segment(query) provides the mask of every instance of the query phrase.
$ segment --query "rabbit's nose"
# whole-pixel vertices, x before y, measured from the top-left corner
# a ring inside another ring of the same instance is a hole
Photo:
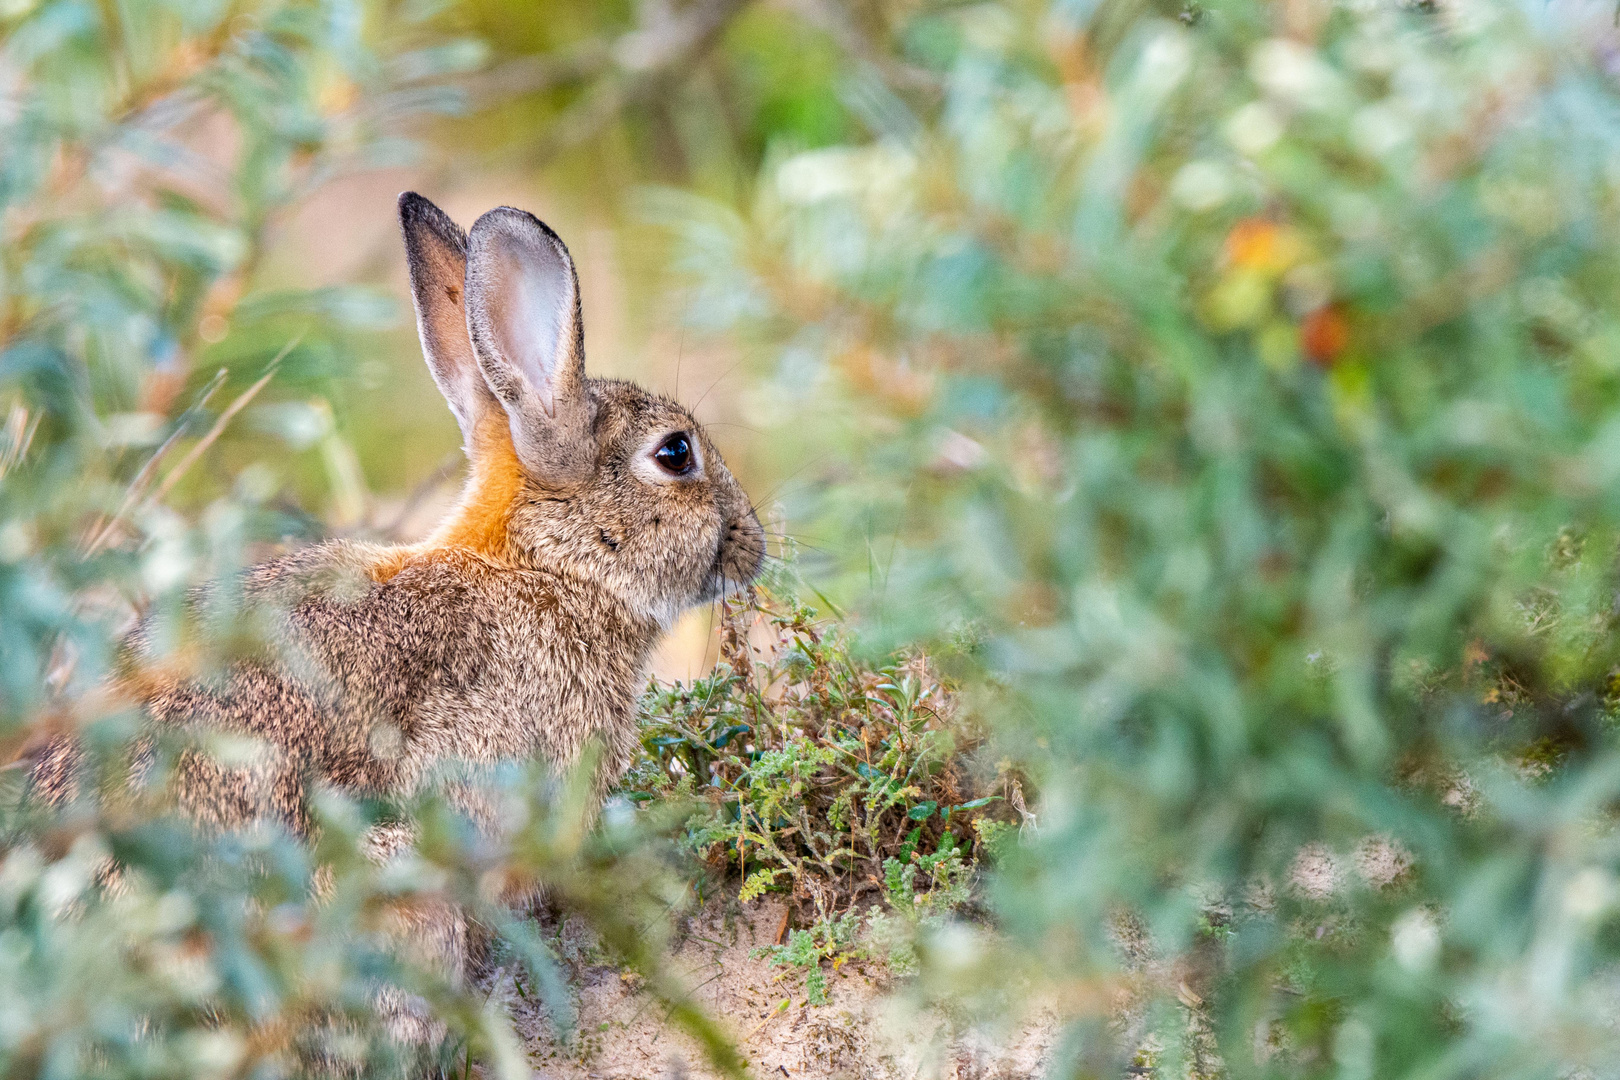
[[[763,566],[765,551],[764,531],[752,508],[747,508],[744,513],[733,518],[728,524],[725,545],[727,550],[728,576],[744,583],[752,581],[760,572]]]

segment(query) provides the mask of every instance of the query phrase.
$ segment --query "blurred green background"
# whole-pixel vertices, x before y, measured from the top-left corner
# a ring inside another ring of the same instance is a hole
[[[1620,412],[1620,39],[1613,6],[1569,0],[1275,1],[652,0],[606,3],[3,0],[0,30],[0,739],[11,758],[45,730],[72,724],[111,748],[134,723],[97,696],[127,614],[284,547],[329,536],[410,539],[424,532],[460,477],[455,427],[424,370],[411,324],[392,200],[422,191],[464,224],[498,203],[532,209],[567,239],[581,270],[589,363],[691,404],[768,515],[803,590],[868,659],[925,649],[948,678],[998,775],[1021,777],[1018,838],[984,865],[958,915],[917,925],[916,966],[899,991],[974,1024],[1038,1005],[1060,1017],[1045,1076],[1568,1077],[1620,1076]],[[0,875],[0,1073],[22,1076],[283,1072],[243,1034],[233,1056],[207,1048],[309,994],[312,944],[240,913],[283,909],[309,870],[284,848],[280,885],[194,877],[164,824],[81,807],[61,820],[8,810]],[[351,856],[353,899],[310,915],[345,966],[320,992],[358,1015],[381,960],[340,943],[377,883]],[[714,612],[697,612],[672,633],[655,673],[690,680],[718,656]],[[189,997],[139,957],[202,935],[215,989]],[[445,989],[442,1006],[488,1068],[515,1069],[499,1023]],[[89,899],[94,866],[109,850],[146,873],[123,901]],[[583,882],[575,839],[522,856],[561,880]],[[590,873],[658,875],[610,844]],[[449,838],[432,858],[469,875],[478,870]],[[114,981],[122,1011],[91,1007]]]

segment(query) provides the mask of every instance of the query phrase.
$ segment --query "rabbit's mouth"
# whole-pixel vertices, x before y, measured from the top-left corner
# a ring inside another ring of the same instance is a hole
[[[742,582],[734,582],[726,573],[726,546],[725,539],[723,535],[717,546],[715,557],[707,574],[703,590],[702,602],[709,602],[722,597],[741,586]]]
[[[742,589],[757,577],[763,565],[763,535],[756,521],[750,530],[747,521],[733,525],[723,532],[717,543],[715,555],[708,572],[700,602],[708,602]]]

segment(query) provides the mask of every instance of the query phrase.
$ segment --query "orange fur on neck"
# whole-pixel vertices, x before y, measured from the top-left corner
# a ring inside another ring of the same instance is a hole
[[[422,543],[388,549],[372,566],[370,576],[381,583],[390,579],[414,559],[438,549],[453,548],[470,550],[498,563],[511,562],[508,527],[515,502],[522,492],[525,476],[503,414],[494,409],[481,420],[472,439],[472,468],[458,505]]]

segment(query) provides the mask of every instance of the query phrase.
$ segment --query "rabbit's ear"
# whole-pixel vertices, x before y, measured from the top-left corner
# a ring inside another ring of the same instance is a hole
[[[556,234],[531,214],[503,206],[481,216],[469,233],[467,280],[467,323],[477,360],[489,388],[506,409],[517,455],[532,474],[549,481],[566,482],[582,479],[595,468],[594,413],[586,384],[578,281],[568,251]]]
[[[469,457],[473,452],[474,433],[481,418],[498,405],[481,375],[468,333],[465,309],[466,239],[461,229],[433,203],[412,191],[399,197],[398,210],[406,249],[412,293],[420,339],[431,374],[457,419]]]

